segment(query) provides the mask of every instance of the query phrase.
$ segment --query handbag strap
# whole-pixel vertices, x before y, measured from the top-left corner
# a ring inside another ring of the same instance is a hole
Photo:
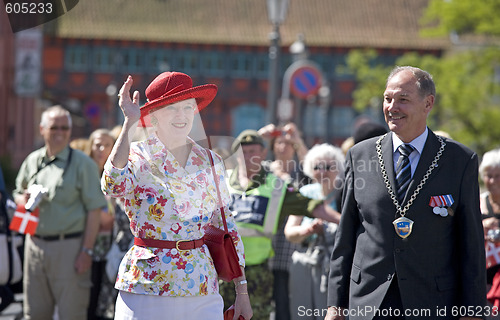
[[[220,208],[225,232],[228,233],[227,223],[226,222],[224,206],[222,205],[222,201],[219,186],[219,182],[216,176],[215,171],[215,167],[213,157],[211,152],[209,149],[205,149],[207,150],[210,161],[211,164],[213,177],[215,182],[217,191]]]

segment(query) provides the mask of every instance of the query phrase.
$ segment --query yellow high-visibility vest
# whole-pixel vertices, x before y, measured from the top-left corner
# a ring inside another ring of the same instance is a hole
[[[244,244],[245,254],[245,263],[247,266],[261,264],[274,255],[271,238],[277,232],[279,218],[288,184],[271,173],[267,173],[265,183],[256,188],[246,191],[246,192],[230,187],[228,178],[228,189],[232,196],[232,202],[230,206],[240,235]]]

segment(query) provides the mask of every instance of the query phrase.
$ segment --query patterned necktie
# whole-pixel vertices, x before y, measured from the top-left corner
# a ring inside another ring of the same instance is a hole
[[[396,165],[396,175],[397,193],[397,197],[400,203],[402,203],[406,193],[409,184],[411,179],[411,167],[409,159],[409,156],[413,150],[412,146],[408,144],[401,144],[398,148],[400,155]]]

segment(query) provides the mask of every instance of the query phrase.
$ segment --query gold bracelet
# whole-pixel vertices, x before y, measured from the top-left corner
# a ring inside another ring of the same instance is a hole
[[[248,292],[242,292],[240,293],[236,292],[236,295],[248,295]]]

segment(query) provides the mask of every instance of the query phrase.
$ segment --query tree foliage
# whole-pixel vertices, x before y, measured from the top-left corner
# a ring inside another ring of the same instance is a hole
[[[396,65],[412,65],[430,72],[433,76],[436,84],[437,94],[434,108],[429,119],[429,126],[434,130],[445,130],[456,140],[462,142],[481,154],[490,149],[500,146],[500,83],[494,78],[499,76],[500,68],[500,50],[496,48],[490,48],[479,51],[465,51],[441,58],[429,55],[421,56],[415,53],[407,53],[396,60]],[[353,94],[354,108],[360,111],[372,106],[374,98],[379,97],[381,102],[387,76],[394,66],[387,66],[376,62],[377,54],[372,50],[367,51],[354,51],[350,53],[347,62],[347,67],[357,78],[358,86]]]
[[[438,36],[447,35],[453,32],[460,34],[469,34],[500,35],[500,0],[430,0],[428,7],[420,21],[426,28],[422,30],[422,35],[434,35]]]
[[[496,46],[484,46],[457,51],[451,51],[440,57],[413,53],[408,53],[396,59],[395,65],[412,65],[430,72],[433,76],[436,84],[437,94],[434,108],[431,112],[428,123],[431,130],[445,130],[456,140],[470,147],[480,155],[491,149],[500,147],[500,48]],[[434,27],[433,32],[447,33],[454,30],[458,33],[473,32],[477,34],[500,35],[500,0],[485,0],[481,1],[469,0],[430,0],[424,19],[427,23],[438,20],[438,25]],[[356,49],[350,53],[346,61],[346,68],[355,75],[358,85],[353,94],[353,106],[358,112],[373,106],[374,99],[378,97],[381,102],[387,76],[394,66],[381,63],[374,50],[361,51]]]

